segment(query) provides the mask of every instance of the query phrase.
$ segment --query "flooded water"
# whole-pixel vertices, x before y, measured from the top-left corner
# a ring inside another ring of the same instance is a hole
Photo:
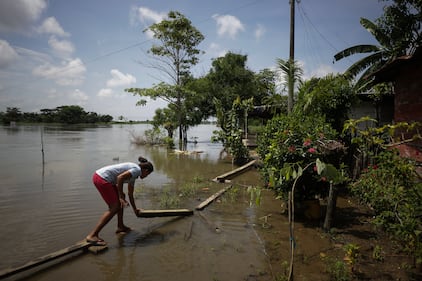
[[[116,125],[93,127],[24,126],[0,127],[0,149],[1,161],[0,215],[2,226],[0,232],[0,270],[19,266],[36,258],[72,245],[84,239],[107,208],[91,181],[92,174],[97,168],[114,163],[128,161],[136,162],[139,155],[146,157],[155,165],[155,171],[145,179],[136,181],[136,200],[138,207],[146,209],[160,209],[160,196],[167,190],[176,190],[185,183],[196,178],[205,179],[202,190],[192,198],[182,201],[180,208],[192,208],[225,186],[212,183],[210,179],[234,169],[229,160],[220,159],[221,145],[210,142],[212,131],[217,128],[211,125],[202,125],[189,130],[189,137],[197,137],[197,144],[189,143],[188,149],[203,152],[198,154],[181,155],[162,147],[133,145],[130,140],[130,131],[141,135],[150,125]],[[254,223],[257,219],[258,207],[249,205],[249,197],[244,188],[236,188],[236,192],[213,203],[201,212],[195,211],[193,216],[182,218],[137,218],[129,207],[125,213],[125,223],[134,230],[126,235],[115,235],[116,217],[102,230],[101,235],[108,243],[108,250],[97,255],[90,253],[79,253],[43,267],[13,276],[8,279],[45,280],[133,280],[250,280],[268,271],[267,257],[261,241],[254,228]],[[257,173],[249,172],[238,179],[241,184],[259,184]]]

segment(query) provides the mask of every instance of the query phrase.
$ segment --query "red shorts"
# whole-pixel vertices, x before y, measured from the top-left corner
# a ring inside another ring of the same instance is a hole
[[[99,176],[98,174],[94,173],[92,180],[97,189],[100,193],[105,202],[109,205],[110,205],[119,201],[117,186],[113,185],[113,184],[108,182]]]

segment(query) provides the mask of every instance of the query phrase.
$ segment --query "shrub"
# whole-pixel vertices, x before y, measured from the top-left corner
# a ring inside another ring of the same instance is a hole
[[[285,199],[292,186],[295,177],[290,177],[286,169],[294,165],[299,167],[303,167],[316,162],[317,158],[326,163],[331,163],[338,168],[340,160],[336,153],[332,154],[328,145],[332,139],[336,138],[336,132],[326,123],[322,117],[310,116],[299,116],[280,116],[269,121],[264,129],[258,136],[258,153],[264,161],[261,173],[267,184]],[[303,173],[297,183],[295,196],[299,197],[299,199],[313,198],[316,196],[325,196],[328,191],[329,184],[325,177],[319,175],[315,168],[303,169]]]
[[[413,161],[401,157],[394,151],[384,151],[374,158],[375,164],[371,165],[365,169],[359,179],[350,186],[352,192],[364,203],[371,207],[375,213],[374,223],[390,234],[401,243],[405,251],[414,255],[416,259],[416,263],[422,263],[421,227],[422,223],[421,219],[422,211],[422,183],[416,182],[415,167]]]

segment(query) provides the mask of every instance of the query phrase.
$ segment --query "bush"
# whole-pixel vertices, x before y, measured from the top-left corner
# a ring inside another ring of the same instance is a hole
[[[371,207],[375,213],[375,218],[374,223],[393,236],[396,240],[400,242],[405,251],[415,256],[417,263],[422,263],[422,248],[421,241],[422,223],[421,219],[422,211],[422,183],[416,182],[417,178],[413,161],[401,157],[394,151],[384,151],[374,158],[375,163],[365,169],[359,179],[350,186],[352,192],[364,203]]]
[[[329,153],[326,146],[330,140],[335,139],[337,133],[326,123],[322,117],[310,116],[295,116],[280,116],[269,121],[264,129],[258,136],[258,153],[264,161],[261,173],[267,184],[285,199],[292,186],[294,177],[289,177],[285,170],[287,166],[291,167],[293,164],[302,168],[313,163],[318,159],[326,163],[331,163],[338,168],[340,159],[335,155]],[[316,196],[325,196],[328,192],[329,184],[325,177],[318,175],[317,171],[313,168],[302,170],[303,173],[297,183],[295,196],[301,199],[313,198]]]

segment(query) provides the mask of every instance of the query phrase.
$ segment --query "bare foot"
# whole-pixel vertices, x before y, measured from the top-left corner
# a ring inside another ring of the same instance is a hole
[[[86,237],[86,242],[87,242],[95,246],[106,246],[107,244],[104,240],[98,237]]]
[[[129,227],[125,226],[122,228],[118,228],[115,233],[118,234],[124,234],[131,231],[132,229]]]

